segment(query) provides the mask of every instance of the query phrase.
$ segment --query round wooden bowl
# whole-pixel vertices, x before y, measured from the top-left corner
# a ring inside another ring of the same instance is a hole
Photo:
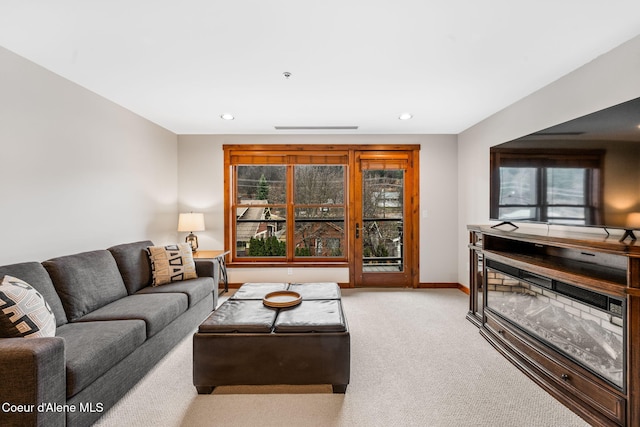
[[[300,295],[296,292],[290,291],[276,291],[267,294],[263,299],[263,304],[269,307],[278,308],[291,307],[300,304],[302,299]]]

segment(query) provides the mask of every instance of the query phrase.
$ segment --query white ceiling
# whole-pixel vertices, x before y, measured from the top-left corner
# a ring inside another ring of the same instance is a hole
[[[358,131],[336,131],[332,133],[458,133],[630,39],[640,33],[640,1],[636,0],[339,0],[179,0],[42,0],[36,1],[0,0],[0,45],[176,133],[285,133],[293,131],[276,131],[273,126],[358,126]],[[413,113],[413,120],[397,120],[401,112]],[[224,122],[219,116],[228,112],[237,118]]]

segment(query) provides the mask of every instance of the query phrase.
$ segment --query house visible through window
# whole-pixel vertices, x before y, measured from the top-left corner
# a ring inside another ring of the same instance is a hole
[[[300,154],[279,152],[229,156],[230,186],[233,216],[231,227],[234,231],[235,247],[233,259],[237,261],[268,260],[275,262],[285,262],[310,260],[345,261],[347,256],[346,239],[346,221],[347,209],[345,196],[348,176],[347,157],[345,153]]]
[[[286,166],[260,165],[239,165],[235,168],[236,242],[236,255],[240,257],[286,256],[286,231],[287,219],[286,192],[287,188],[286,171]]]
[[[294,198],[293,202],[295,215],[294,222],[295,256],[300,257],[308,256],[329,257],[344,257],[345,251],[344,243],[345,231],[345,206],[346,166],[320,165],[294,165]],[[332,239],[334,248],[330,251],[326,251],[322,241]]]

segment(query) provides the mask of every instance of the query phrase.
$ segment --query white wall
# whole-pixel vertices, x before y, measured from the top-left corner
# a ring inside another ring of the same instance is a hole
[[[455,230],[457,222],[457,145],[455,135],[182,135],[178,137],[179,179],[179,212],[200,211],[205,213],[206,231],[198,233],[201,249],[222,249],[224,245],[223,181],[224,177],[223,166],[224,162],[222,145],[227,144],[420,144],[420,208],[423,214],[420,220],[420,283],[453,283],[458,282],[455,259],[457,251]],[[286,269],[269,269],[269,281],[335,281],[345,283],[349,281],[348,270],[331,268],[297,268],[292,275],[287,275]],[[229,270],[231,283],[239,283],[265,280],[263,269],[252,268],[234,269]],[[179,239],[184,239],[186,233],[180,233]]]
[[[467,223],[488,223],[489,147],[603,108],[640,96],[640,36],[457,135],[437,135],[240,135],[178,136],[0,47],[0,145],[3,163],[0,167],[0,242],[0,264],[47,258],[139,239],[151,239],[160,244],[176,241],[177,211],[201,210],[206,213],[207,231],[200,233],[202,249],[223,248],[222,144],[302,143],[335,144],[421,144],[420,209],[420,283],[451,282],[468,283]],[[297,269],[293,278],[280,269],[272,273],[273,280],[328,280],[347,281],[348,275],[344,269]],[[234,270],[231,280],[235,282],[250,281],[260,277],[260,269]]]
[[[205,211],[207,231],[199,233],[201,249],[223,248],[223,144],[266,144],[270,143],[311,144],[421,144],[420,207],[422,213],[420,223],[420,281],[424,283],[437,282],[456,282],[456,243],[450,232],[456,225],[455,214],[457,207],[456,137],[452,135],[241,135],[177,136],[113,103],[0,47],[0,141],[3,163],[0,169],[0,239],[4,244],[0,251],[0,265],[31,260],[41,261],[49,258],[141,239],[150,239],[159,244],[175,242],[178,211]],[[348,282],[348,271],[344,269],[306,269],[296,269],[293,276],[286,275],[286,269],[273,269],[271,280],[328,280]],[[263,274],[258,268],[232,271],[231,281],[238,282],[261,280]],[[177,239],[185,239],[182,232]]]
[[[458,136],[458,180],[459,216],[457,229],[458,237],[458,282],[468,286],[469,272],[467,247],[468,237],[466,224],[487,224],[489,216],[489,147],[499,144],[566,121],[640,96],[640,37],[636,37],[540,90],[468,129]]]
[[[177,217],[177,136],[113,103],[0,47],[0,143],[2,163],[0,167],[0,265],[26,261],[40,261],[53,257],[148,238],[160,243],[175,241]]]

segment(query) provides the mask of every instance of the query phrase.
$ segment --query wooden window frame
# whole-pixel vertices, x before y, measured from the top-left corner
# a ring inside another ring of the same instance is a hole
[[[295,145],[273,144],[250,145],[240,144],[228,145],[223,145],[224,157],[224,216],[225,246],[230,252],[228,265],[239,267],[329,267],[340,268],[349,267],[352,256],[352,208],[354,201],[354,189],[355,153],[365,151],[419,151],[419,145],[361,145],[355,144],[333,145],[307,144]],[[294,257],[294,247],[288,242],[293,241],[293,233],[295,229],[295,218],[293,214],[293,181],[288,181],[287,187],[288,220],[291,219],[291,224],[288,229],[286,257],[268,257],[260,258],[238,257],[236,253],[235,200],[234,177],[234,165],[284,165],[291,166],[287,173],[293,175],[293,165],[345,165],[344,225],[345,231],[345,255],[337,259],[333,257]]]
[[[349,150],[332,146],[286,146],[224,145],[225,173],[224,189],[225,193],[225,239],[226,245],[231,251],[229,265],[244,266],[317,266],[322,265],[336,267],[348,266],[348,233],[349,213],[348,209],[349,185]],[[235,191],[235,167],[241,165],[281,165],[286,167],[287,194],[285,205],[287,222],[286,237],[287,246],[286,255],[282,257],[239,257],[236,252],[236,226],[235,207],[237,203]],[[311,165],[344,166],[344,201],[331,206],[344,209],[344,253],[341,257],[303,256],[296,256],[293,243],[295,238],[295,211],[300,205],[294,202],[294,169],[296,165]]]

